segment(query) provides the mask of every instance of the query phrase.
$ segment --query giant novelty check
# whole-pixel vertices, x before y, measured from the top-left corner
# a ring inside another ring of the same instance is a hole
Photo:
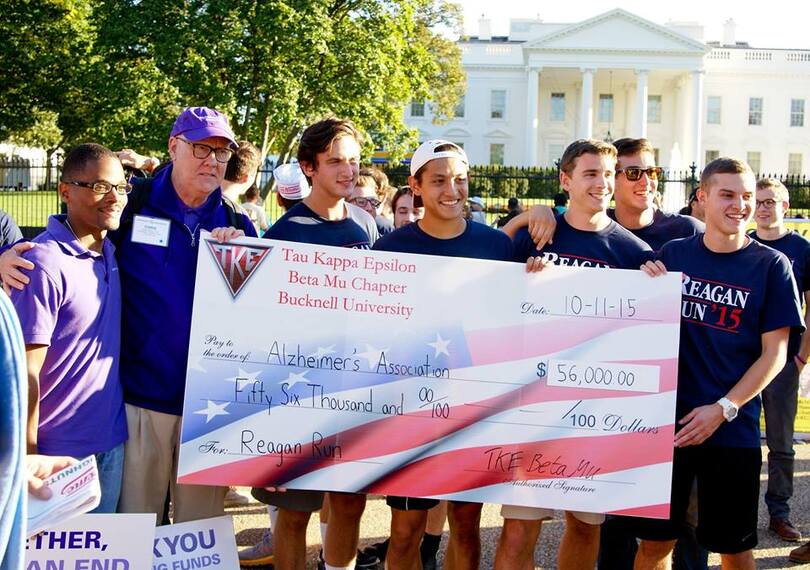
[[[522,264],[369,251],[254,239],[225,244],[203,239],[199,251],[178,477],[180,483],[267,486],[402,495],[664,517],[669,509],[679,334],[680,273],[652,279],[638,271],[551,267],[528,276]]]

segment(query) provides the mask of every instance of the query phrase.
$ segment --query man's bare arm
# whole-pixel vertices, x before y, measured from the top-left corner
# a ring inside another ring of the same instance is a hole
[[[810,334],[808,334],[808,328],[810,328],[810,291],[805,291],[804,294],[805,310],[804,315],[805,331],[802,335],[799,350],[794,361],[800,374],[810,356]]]
[[[26,345],[26,358],[28,374],[28,411],[26,432],[27,448],[27,454],[37,454],[38,437],[40,388],[39,376],[47,353],[48,347],[44,345]]]
[[[536,205],[516,216],[508,222],[500,229],[512,239],[521,227],[528,227],[528,230],[537,248],[540,249],[548,243],[552,243],[554,234],[556,227],[556,221],[553,210],[547,206],[543,205]]]
[[[756,360],[729,392],[725,396],[740,408],[752,399],[766,387],[784,366],[786,360],[789,326],[762,334],[762,349],[760,357]],[[721,406],[715,403],[696,408],[678,422],[685,426],[675,436],[675,447],[681,447],[700,444],[711,436],[725,420]]]

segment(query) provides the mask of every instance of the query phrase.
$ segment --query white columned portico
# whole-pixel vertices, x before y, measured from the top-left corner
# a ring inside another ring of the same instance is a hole
[[[634,129],[636,137],[647,138],[648,106],[648,70],[636,70],[636,93],[635,124]]]
[[[579,138],[593,138],[593,78],[595,70],[591,68],[583,68],[582,74],[581,104],[579,122]]]
[[[538,151],[537,153],[538,139],[539,109],[538,110],[539,70],[535,68],[529,68],[527,75],[527,119],[526,164],[529,166],[538,166]]]
[[[702,144],[703,102],[703,94],[704,70],[692,71],[692,86],[693,90],[692,119],[693,126],[692,133],[692,142],[693,154],[692,159],[700,170],[704,166],[702,154]]]

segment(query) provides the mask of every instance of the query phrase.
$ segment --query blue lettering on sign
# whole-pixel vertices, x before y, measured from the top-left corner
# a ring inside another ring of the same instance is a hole
[[[74,570],[129,570],[130,566],[129,561],[125,559],[116,558],[114,559],[80,559],[75,561]]]
[[[206,531],[198,531],[195,533],[191,532],[173,536],[157,538],[154,542],[153,553],[155,558],[161,558],[164,556],[174,556],[180,553],[190,553],[200,549],[213,549],[216,543],[214,529],[209,529]]]
[[[219,554],[215,554],[211,555],[205,555],[200,557],[181,560],[175,560],[172,565],[172,570],[189,570],[206,568],[210,566],[215,566],[220,564],[220,558]]]
[[[26,567],[26,570],[64,570],[64,561],[62,560],[56,561],[52,560],[48,560],[41,563],[35,560],[31,560]]]

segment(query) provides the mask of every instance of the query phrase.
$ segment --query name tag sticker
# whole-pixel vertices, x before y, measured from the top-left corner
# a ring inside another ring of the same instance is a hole
[[[168,243],[170,227],[170,220],[139,215],[135,215],[133,221],[131,242],[167,247]]]

